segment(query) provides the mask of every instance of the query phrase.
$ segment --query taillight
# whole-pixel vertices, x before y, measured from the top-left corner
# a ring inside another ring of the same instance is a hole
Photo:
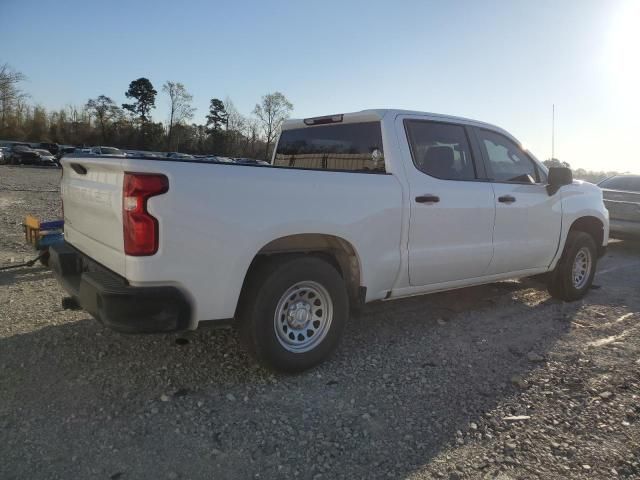
[[[339,123],[343,121],[343,114],[333,115],[320,117],[310,118],[306,118],[303,120],[306,125],[321,125],[335,123]]]
[[[159,227],[157,219],[147,212],[147,199],[168,192],[169,185],[167,177],[161,174],[129,173],[125,172],[123,188],[123,214],[124,246],[125,254],[133,256],[146,256],[155,254],[158,250],[159,236]]]

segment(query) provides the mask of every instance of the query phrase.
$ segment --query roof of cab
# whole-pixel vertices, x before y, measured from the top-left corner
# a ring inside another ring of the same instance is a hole
[[[510,134],[510,133],[499,127],[488,123],[462,117],[427,112],[398,109],[369,109],[356,112],[337,114],[343,116],[342,123],[355,123],[376,121],[380,121],[385,117],[394,118],[399,115],[418,116],[431,120],[444,122],[448,122],[471,125],[496,131],[505,135],[519,144],[521,143]],[[283,123],[282,130],[287,130],[296,128],[315,127],[312,125],[308,125],[304,123],[304,119],[290,119]]]

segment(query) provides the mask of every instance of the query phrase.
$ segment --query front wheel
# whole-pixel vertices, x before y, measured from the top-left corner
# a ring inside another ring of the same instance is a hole
[[[250,353],[263,365],[280,371],[297,372],[313,367],[325,359],[336,347],[348,317],[349,303],[345,282],[334,266],[319,258],[310,256],[298,256],[282,259],[276,258],[259,267],[248,281],[242,296],[238,319],[242,339]]]
[[[563,253],[554,271],[550,273],[548,284],[548,292],[555,298],[567,301],[573,301],[583,298],[591,286],[595,275],[597,260],[597,250],[595,242],[589,234],[579,231],[571,231],[568,235]]]

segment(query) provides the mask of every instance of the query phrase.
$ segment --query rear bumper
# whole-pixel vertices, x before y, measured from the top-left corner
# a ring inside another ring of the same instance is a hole
[[[129,285],[126,279],[98,264],[66,242],[50,246],[50,257],[49,264],[59,282],[78,302],[80,306],[103,324],[117,331],[128,333],[146,333],[178,331],[188,329],[191,315],[191,307],[184,294],[177,288],[170,286],[144,287],[134,287]]]

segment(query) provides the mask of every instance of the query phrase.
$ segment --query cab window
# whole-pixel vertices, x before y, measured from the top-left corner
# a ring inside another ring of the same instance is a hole
[[[519,183],[540,183],[542,180],[542,176],[538,168],[531,158],[525,153],[519,145],[502,135],[492,131],[481,129],[477,129],[478,134],[481,146],[484,149],[487,161],[488,174],[491,180],[496,182]]]

